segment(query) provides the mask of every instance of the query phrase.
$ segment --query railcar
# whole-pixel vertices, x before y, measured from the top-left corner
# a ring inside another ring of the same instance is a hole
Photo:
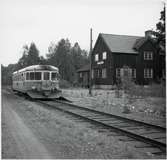
[[[59,87],[59,69],[56,67],[49,65],[33,65],[14,72],[12,76],[12,87],[14,91],[20,92],[26,94],[30,97],[34,99],[49,98],[57,98],[61,96],[61,91]]]

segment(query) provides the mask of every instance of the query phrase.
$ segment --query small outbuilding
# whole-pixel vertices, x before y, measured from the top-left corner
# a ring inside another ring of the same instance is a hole
[[[83,67],[78,70],[77,69],[78,77],[78,82],[82,88],[83,87],[88,88],[89,87],[89,83],[90,71],[90,65],[89,64],[84,66]]]

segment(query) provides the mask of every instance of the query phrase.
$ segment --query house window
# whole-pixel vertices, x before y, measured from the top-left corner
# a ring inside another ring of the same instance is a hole
[[[132,78],[136,78],[136,69],[134,68],[132,68]]]
[[[106,68],[103,68],[102,71],[102,78],[106,78],[107,76]]]
[[[120,68],[116,68],[116,76],[118,79],[121,75],[121,69]]]
[[[103,60],[107,59],[107,52],[103,52],[102,55]]]
[[[153,60],[153,52],[149,51],[144,51],[144,60]]]
[[[144,78],[153,78],[153,69],[147,68],[145,68],[144,71]]]
[[[79,73],[79,77],[82,78],[82,73]]]
[[[95,54],[95,61],[98,61],[99,59],[99,55],[97,54]]]

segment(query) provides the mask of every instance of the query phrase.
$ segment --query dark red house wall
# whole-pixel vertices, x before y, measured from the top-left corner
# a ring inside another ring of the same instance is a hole
[[[113,53],[114,70],[114,83],[116,83],[116,68],[123,68],[124,65],[125,67],[125,65],[131,68],[136,68],[136,63],[138,54],[132,54],[126,53],[128,54],[122,53]]]
[[[93,84],[94,84],[101,85],[99,84],[105,85],[109,85],[113,84],[113,73],[114,75],[113,68],[113,58],[111,53],[107,46],[104,42],[102,38],[98,38],[97,43],[96,41],[96,45],[93,50],[91,58],[92,62],[92,70],[93,68],[95,72],[94,77],[96,77],[92,79]],[[97,62],[95,62],[95,54],[98,54],[99,56],[99,61],[103,61],[105,63],[101,64],[97,64]],[[107,78],[102,78],[102,68],[106,68],[107,70]],[[102,54],[103,52],[107,52],[107,59],[105,60],[102,59]],[[101,71],[100,72],[100,76],[98,79],[97,76],[97,70]]]
[[[139,54],[137,58],[137,82],[140,84],[147,84],[153,81],[156,81],[157,79],[158,74],[159,70],[159,64],[158,66],[159,56],[156,49],[152,43],[153,42],[147,41],[147,42],[143,44],[139,50]],[[153,79],[147,79],[149,78],[145,79],[144,76],[144,68],[152,68],[153,70]],[[144,51],[152,51],[153,53],[153,60],[144,60]]]

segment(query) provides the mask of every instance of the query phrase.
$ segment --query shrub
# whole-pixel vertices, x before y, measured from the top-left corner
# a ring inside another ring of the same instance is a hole
[[[71,86],[70,82],[69,82],[65,80],[59,80],[59,84],[60,88],[70,88]]]
[[[165,97],[166,95],[166,89],[165,85],[161,84],[163,83],[159,84],[154,84],[153,82],[153,84],[149,86],[148,91],[146,92],[148,96],[157,97]]]
[[[162,84],[157,84],[153,83],[153,84],[146,86],[148,87],[144,86],[141,86],[135,85],[132,89],[131,91],[133,95],[137,96],[146,97],[165,97],[166,95],[166,87]]]
[[[128,114],[132,112],[131,111],[130,108],[126,105],[124,105],[122,113]]]

